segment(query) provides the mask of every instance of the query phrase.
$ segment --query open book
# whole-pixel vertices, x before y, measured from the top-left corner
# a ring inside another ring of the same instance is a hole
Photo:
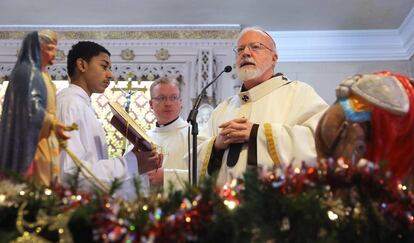
[[[139,147],[140,149],[149,151],[153,149],[153,144],[143,128],[133,120],[131,116],[127,113],[119,103],[115,102],[111,102],[109,103],[112,113],[114,114],[110,122],[115,128],[135,146]]]

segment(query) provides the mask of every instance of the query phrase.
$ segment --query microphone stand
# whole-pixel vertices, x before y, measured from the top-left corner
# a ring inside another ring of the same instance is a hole
[[[187,122],[191,124],[192,146],[193,150],[192,151],[192,184],[193,186],[197,186],[197,136],[199,132],[198,129],[198,124],[196,120],[197,115],[201,100],[207,89],[209,87],[225,72],[229,72],[232,70],[231,66],[227,66],[217,75],[218,76],[214,79],[204,87],[198,96],[191,111],[190,112],[188,117]],[[190,172],[190,162],[189,164],[189,174]]]

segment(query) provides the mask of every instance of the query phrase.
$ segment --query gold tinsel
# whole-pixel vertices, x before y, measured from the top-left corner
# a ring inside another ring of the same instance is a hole
[[[39,212],[36,218],[36,222],[32,222],[30,223],[25,221],[24,216],[27,212],[25,210],[28,202],[23,202],[19,208],[17,217],[16,222],[16,230],[22,235],[12,242],[37,242],[41,243],[45,242],[49,242],[38,235],[42,230],[43,228],[48,227],[48,230],[53,231],[57,230],[60,236],[59,242],[72,243],[73,239],[67,226],[73,212],[73,209],[55,216],[50,216],[46,214],[43,210],[39,210]]]

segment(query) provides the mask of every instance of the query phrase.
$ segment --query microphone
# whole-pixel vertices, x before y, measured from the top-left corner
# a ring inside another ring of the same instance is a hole
[[[187,122],[191,124],[192,146],[193,150],[192,155],[192,174],[191,171],[191,160],[189,155],[188,158],[188,169],[189,173],[188,175],[189,183],[191,180],[191,174],[192,176],[192,185],[195,186],[197,185],[197,145],[198,125],[196,119],[198,113],[198,109],[202,98],[202,96],[209,86],[210,86],[225,72],[231,72],[232,68],[231,66],[226,66],[213,80],[204,87],[198,96],[194,105],[188,116]],[[190,126],[188,129],[188,150],[189,150],[188,154],[190,155]]]
[[[224,68],[224,70],[223,71],[227,73],[232,71],[232,67],[228,65]]]
[[[200,105],[201,100],[204,93],[207,89],[209,87],[225,72],[228,73],[232,71],[232,67],[228,65],[215,77],[217,78],[214,79],[203,88],[197,98],[195,103],[194,104],[193,108],[190,112],[188,117],[187,122],[194,122],[196,119],[198,113],[198,109]]]

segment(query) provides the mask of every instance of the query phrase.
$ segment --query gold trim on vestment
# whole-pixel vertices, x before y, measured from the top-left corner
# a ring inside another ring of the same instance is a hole
[[[279,166],[280,164],[279,156],[277,151],[273,137],[272,127],[270,123],[265,123],[264,126],[264,130],[267,143],[268,150],[271,158],[274,163],[274,165]]]
[[[209,143],[207,149],[206,154],[203,161],[202,165],[202,169],[201,173],[200,178],[204,177],[206,175],[207,171],[208,164],[211,156],[212,151],[216,138],[216,136],[214,136]]]

